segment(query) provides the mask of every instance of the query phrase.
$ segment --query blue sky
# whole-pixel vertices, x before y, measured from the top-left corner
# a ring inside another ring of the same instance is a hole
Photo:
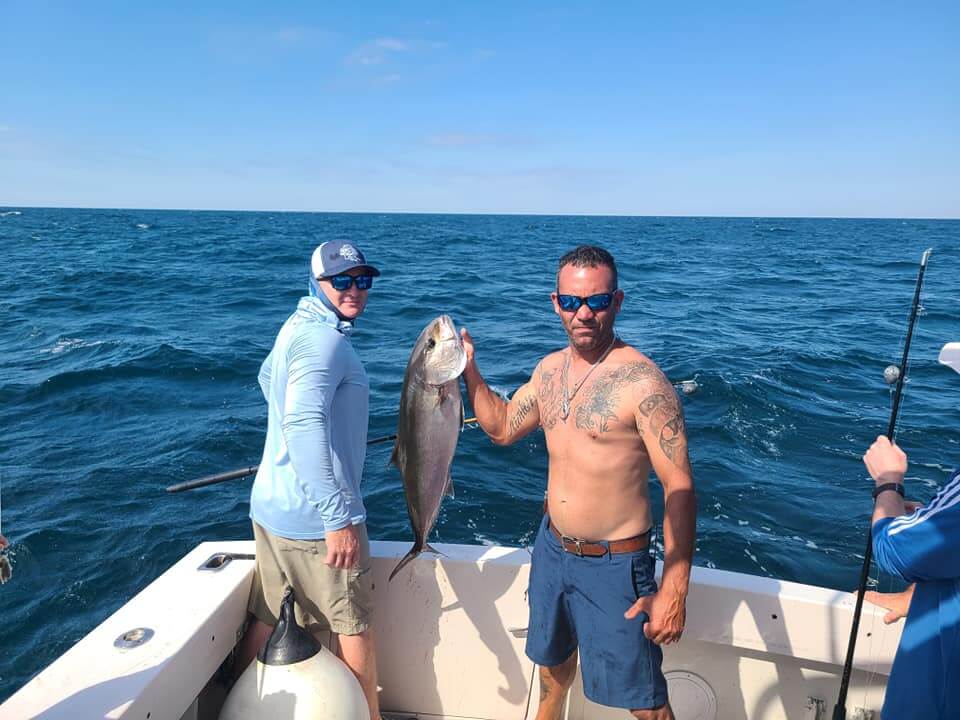
[[[2,0],[0,9],[0,205],[366,211],[900,217],[960,217],[960,4],[955,2],[659,3],[393,3],[247,2],[82,3]]]

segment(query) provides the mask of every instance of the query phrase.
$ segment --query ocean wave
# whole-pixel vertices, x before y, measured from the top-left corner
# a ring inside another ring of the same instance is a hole
[[[136,293],[144,284],[148,284],[155,271],[149,267],[135,268],[61,266],[52,269],[51,275],[57,286],[57,291],[53,298],[62,298],[67,294],[95,290],[98,296],[106,292]]]
[[[178,382],[203,383],[249,379],[250,372],[231,364],[223,364],[222,359],[175,347],[164,343],[125,361],[108,363],[99,366],[56,372],[34,384],[11,384],[0,387],[0,399],[17,402],[35,401],[67,391],[92,388],[118,381],[128,381],[134,379],[159,379]]]
[[[18,216],[22,215],[22,211],[3,211],[5,212],[0,212],[0,217],[14,216]]]
[[[39,353],[56,355],[73,350],[98,347],[106,344],[106,341],[98,340],[88,340],[81,338],[61,338],[55,342],[52,346],[41,349]]]

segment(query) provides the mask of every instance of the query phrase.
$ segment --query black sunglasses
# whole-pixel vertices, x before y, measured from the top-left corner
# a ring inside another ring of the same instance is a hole
[[[373,281],[373,275],[367,274],[353,276],[346,274],[340,274],[326,278],[337,291],[346,291],[355,283],[358,290],[368,290],[372,287]]]
[[[611,305],[614,293],[609,292],[607,293],[595,294],[588,297],[583,297],[565,294],[558,294],[557,298],[560,308],[565,311],[572,312],[577,312],[584,303],[594,312],[605,310]]]

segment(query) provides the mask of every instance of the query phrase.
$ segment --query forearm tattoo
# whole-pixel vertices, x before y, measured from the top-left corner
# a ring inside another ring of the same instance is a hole
[[[516,433],[520,428],[532,410],[536,407],[537,401],[536,395],[529,393],[521,400],[520,400],[509,423],[509,430],[511,434]]]

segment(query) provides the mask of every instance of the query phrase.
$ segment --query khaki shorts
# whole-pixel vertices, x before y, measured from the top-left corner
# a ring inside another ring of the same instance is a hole
[[[281,602],[287,586],[293,586],[297,621],[310,632],[329,630],[342,635],[356,635],[368,629],[372,610],[373,591],[369,543],[365,524],[356,525],[360,543],[359,565],[349,569],[332,568],[324,562],[327,553],[325,540],[298,540],[282,538],[253,523],[256,552],[256,568],[247,609],[266,624],[275,625],[278,619]]]

